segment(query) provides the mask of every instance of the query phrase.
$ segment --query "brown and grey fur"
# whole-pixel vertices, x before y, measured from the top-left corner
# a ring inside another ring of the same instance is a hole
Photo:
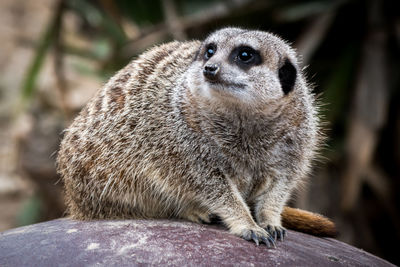
[[[271,242],[271,235],[282,232],[281,213],[291,193],[306,178],[319,143],[318,118],[313,96],[299,68],[294,50],[279,38],[269,33],[231,28],[225,28],[212,34],[202,43],[198,41],[169,43],[150,49],[120,71],[104,86],[81,112],[66,132],[58,156],[58,170],[64,180],[69,214],[78,219],[131,218],[180,218],[198,222],[209,221],[210,215],[218,215],[233,234],[265,243]],[[260,52],[262,63],[244,70],[227,59],[233,49],[242,45],[251,47]],[[297,74],[293,90],[287,94],[283,93],[277,72],[287,58],[296,68]],[[219,84],[209,83],[203,75],[204,66],[211,63],[220,63]],[[210,41],[218,46],[215,55],[208,60],[204,59],[205,50]]]

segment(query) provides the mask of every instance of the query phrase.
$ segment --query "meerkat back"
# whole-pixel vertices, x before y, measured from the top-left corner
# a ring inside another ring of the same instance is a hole
[[[166,125],[170,108],[169,103],[173,87],[191,63],[200,44],[196,42],[174,42],[155,47],[146,52],[130,63],[113,77],[108,82],[91,100],[75,119],[72,124],[66,131],[59,150],[57,162],[58,171],[65,182],[66,200],[69,214],[74,218],[81,219],[104,218],[114,218],[161,217],[157,210],[151,211],[152,207],[145,195],[138,195],[143,187],[147,186],[146,175],[151,172],[152,164],[145,159],[155,155],[157,143],[163,141],[163,132],[159,130],[170,125]],[[134,205],[135,201],[142,201],[149,207],[145,213],[135,209]],[[147,197],[153,193],[148,191]]]

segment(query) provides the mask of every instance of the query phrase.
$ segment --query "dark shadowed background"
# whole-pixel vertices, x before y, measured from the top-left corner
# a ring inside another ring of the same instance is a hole
[[[16,0],[1,0],[0,8],[0,231],[62,216],[64,212],[62,185],[55,171],[56,152],[64,129],[93,94],[115,72],[144,50],[156,44],[172,40],[202,39],[211,31],[226,26],[237,26],[274,32],[291,43],[302,57],[302,64],[321,104],[321,115],[325,123],[327,141],[320,161],[316,162],[307,187],[297,192],[289,204],[294,206],[321,213],[331,218],[337,223],[340,233],[339,239],[380,256],[396,264],[400,264],[398,245],[400,238],[399,190],[400,179],[400,2],[385,0],[315,0],[311,1],[277,0],[264,1],[250,0],[213,1],[177,0],[146,1],[142,0],[38,0],[34,1]]]

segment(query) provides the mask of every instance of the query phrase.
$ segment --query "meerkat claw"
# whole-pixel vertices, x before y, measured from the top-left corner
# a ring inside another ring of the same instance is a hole
[[[255,242],[258,247],[259,244],[259,240],[257,235],[252,231],[251,232],[251,239]]]
[[[268,248],[271,248],[271,245],[267,238],[263,237],[261,238],[264,243],[265,243]]]
[[[285,236],[286,236],[286,229],[285,229],[281,227],[275,227],[268,225],[266,228],[266,230],[273,238],[275,240],[283,241]]]
[[[277,236],[280,241],[283,241],[286,235],[286,230],[284,229],[279,229],[277,232]]]
[[[266,230],[267,230],[268,233],[271,234],[272,237],[273,235],[273,239],[276,240],[277,240],[278,233],[276,232],[278,231],[273,230],[271,226],[268,225]]]
[[[265,243],[268,248],[276,248],[276,246],[275,242],[272,237],[267,237],[269,238],[262,237],[262,241]]]

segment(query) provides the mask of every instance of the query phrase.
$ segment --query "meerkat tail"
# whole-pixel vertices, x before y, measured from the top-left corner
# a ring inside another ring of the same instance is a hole
[[[335,224],[327,218],[319,214],[314,213],[303,210],[288,207],[284,207],[282,214],[282,223],[284,227],[301,232],[311,234],[316,236],[333,237],[337,236],[338,233]]]

